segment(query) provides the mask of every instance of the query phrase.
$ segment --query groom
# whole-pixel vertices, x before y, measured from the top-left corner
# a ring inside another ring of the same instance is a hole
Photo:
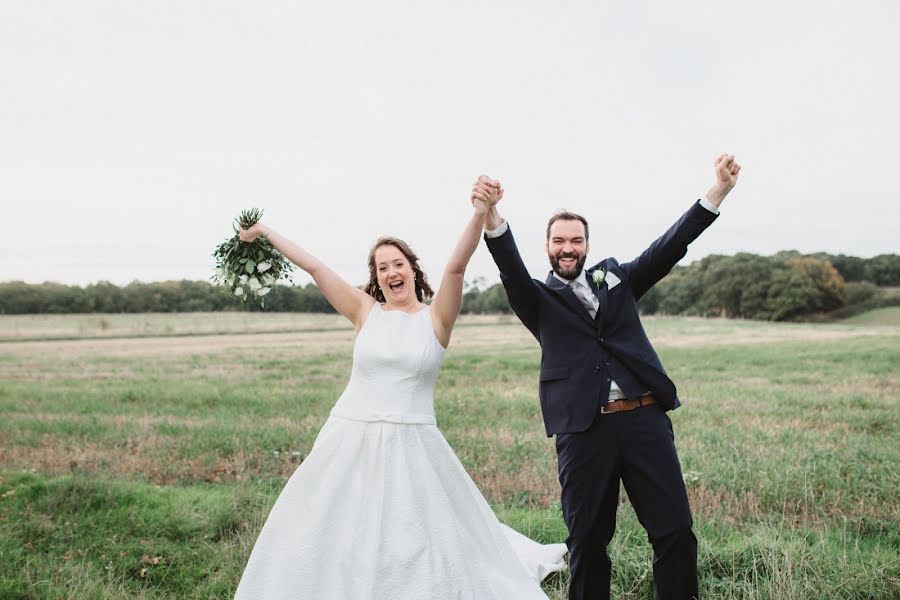
[[[611,564],[606,548],[614,533],[620,479],[654,549],[653,572],[659,597],[663,600],[697,598],[697,550],[689,504],[674,443],[673,429],[666,412],[679,406],[675,385],[667,376],[642,327],[635,302],[670,271],[686,253],[688,245],[718,217],[718,207],[736,183],[740,167],[731,155],[721,155],[715,160],[716,182],[704,198],[696,202],[677,222],[633,261],[621,264],[610,257],[584,271],[589,245],[588,221],[569,211],[555,214],[548,223],[545,247],[552,269],[544,283],[529,277],[508,224],[493,207],[485,219],[485,237],[514,312],[540,343],[542,352],[538,389],[547,436],[555,435],[563,515],[569,532],[570,599],[609,598]],[[484,191],[499,190],[499,182],[482,176],[474,187]]]

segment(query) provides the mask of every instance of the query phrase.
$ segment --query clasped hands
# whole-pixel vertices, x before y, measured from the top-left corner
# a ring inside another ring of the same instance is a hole
[[[470,199],[476,210],[483,211],[488,211],[502,199],[503,193],[503,189],[499,181],[491,178],[485,175],[480,175],[473,186]]]

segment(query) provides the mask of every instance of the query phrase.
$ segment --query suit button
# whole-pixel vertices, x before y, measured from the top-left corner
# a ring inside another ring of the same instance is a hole
[[[599,372],[601,370],[601,366],[599,365],[595,365],[594,370],[595,372]]]
[[[600,342],[603,342],[604,340],[604,338],[602,337],[598,337],[598,341]]]

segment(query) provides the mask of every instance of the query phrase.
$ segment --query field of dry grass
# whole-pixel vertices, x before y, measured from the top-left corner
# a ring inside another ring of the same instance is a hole
[[[349,376],[353,331],[335,315],[121,315],[0,318],[0,598],[103,597],[229,597],[263,518],[284,482],[302,460]],[[707,598],[878,598],[900,593],[900,362],[900,327],[887,325],[779,324],[680,318],[648,318],[644,325],[686,402],[672,417],[701,545],[702,585]],[[439,426],[500,518],[539,540],[560,542],[566,535],[559,513],[554,442],[544,436],[536,394],[539,351],[529,333],[511,317],[464,317],[455,331],[435,393]],[[650,598],[649,547],[623,492],[614,554],[616,597]],[[565,576],[547,582],[550,597],[564,597]]]

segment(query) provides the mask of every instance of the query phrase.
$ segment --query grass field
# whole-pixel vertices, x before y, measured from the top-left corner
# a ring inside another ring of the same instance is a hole
[[[849,318],[843,322],[851,324],[880,325],[885,325],[900,326],[900,307],[887,307],[883,308],[875,309]]]
[[[304,457],[349,376],[353,333],[338,317],[326,315],[194,314],[0,317],[0,598],[230,598],[262,522],[284,483]],[[900,598],[900,325],[880,317],[847,324],[779,324],[680,318],[646,318],[645,325],[686,405],[671,414],[695,518],[702,592],[705,598]],[[458,326],[437,385],[436,406],[439,426],[503,522],[545,542],[563,541],[566,535],[559,508],[554,443],[544,436],[536,394],[539,351],[531,336],[511,317],[466,317]],[[615,598],[653,598],[649,544],[623,492],[612,554]],[[565,598],[565,575],[544,583],[551,598]]]

